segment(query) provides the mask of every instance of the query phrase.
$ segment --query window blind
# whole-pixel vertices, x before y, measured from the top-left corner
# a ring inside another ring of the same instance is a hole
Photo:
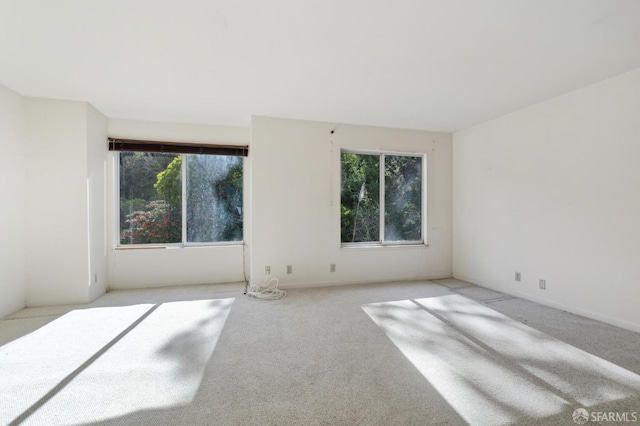
[[[211,155],[248,156],[249,149],[248,145],[226,145],[212,144],[171,142],[127,139],[115,138],[108,138],[108,147],[110,151],[150,152],[156,152],[182,154],[206,154]]]

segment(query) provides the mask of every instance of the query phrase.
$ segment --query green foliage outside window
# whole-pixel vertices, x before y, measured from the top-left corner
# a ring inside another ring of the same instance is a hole
[[[422,222],[421,218],[422,202],[422,157],[416,157],[386,155],[385,160],[385,168],[384,172],[385,182],[385,215],[384,240],[389,241],[422,241]]]
[[[341,239],[342,243],[393,241],[422,241],[422,157],[399,155],[382,155],[341,153]],[[381,204],[384,205],[384,238],[380,234],[380,214]],[[380,203],[380,191],[381,179],[385,190],[384,203]],[[380,162],[384,158],[384,172],[381,177]]]
[[[167,166],[164,170],[157,174],[157,180],[154,186],[158,193],[169,205],[176,206],[180,206],[182,201],[181,171],[182,163],[182,156],[176,156]]]
[[[341,193],[341,242],[364,242],[379,241],[380,201],[379,203],[380,157],[376,155],[365,155],[349,153],[343,153],[341,164],[342,168]]]
[[[215,242],[242,241],[243,236],[242,205],[243,162],[241,157],[208,155],[180,155],[160,153],[130,152],[120,152],[120,244],[162,244],[186,242]],[[187,192],[183,194],[182,167],[187,167]],[[185,201],[187,214],[183,221],[182,212]],[[183,226],[186,226],[186,241],[183,241]]]

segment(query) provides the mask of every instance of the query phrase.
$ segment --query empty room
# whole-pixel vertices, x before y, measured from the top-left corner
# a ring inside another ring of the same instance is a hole
[[[91,0],[0,0],[0,179],[5,186],[0,221],[0,425],[555,425],[640,423],[640,2],[636,0],[324,0]]]

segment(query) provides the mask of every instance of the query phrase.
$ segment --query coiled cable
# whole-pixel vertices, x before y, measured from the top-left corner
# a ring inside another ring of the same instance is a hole
[[[273,278],[267,282],[268,278],[265,278],[265,280],[261,286],[248,285],[246,289],[246,294],[250,297],[258,299],[269,300],[275,300],[280,299],[286,296],[286,292],[278,288],[279,282],[277,278]]]

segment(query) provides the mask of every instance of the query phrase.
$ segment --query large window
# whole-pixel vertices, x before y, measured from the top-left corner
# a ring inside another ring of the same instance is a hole
[[[387,154],[368,154],[348,152],[341,152],[341,243],[419,244],[423,242],[423,155]]]
[[[123,151],[118,153],[119,159],[120,212],[119,217],[119,245],[211,243],[236,242],[243,240],[243,160],[242,156],[224,155],[177,154],[159,152],[131,152]]]

